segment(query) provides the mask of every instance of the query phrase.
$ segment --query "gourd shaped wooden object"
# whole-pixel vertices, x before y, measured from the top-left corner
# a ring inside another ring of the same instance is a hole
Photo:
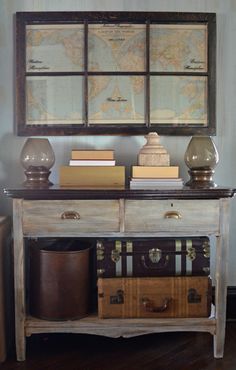
[[[150,132],[149,134],[145,136],[147,142],[141,149],[138,155],[138,165],[143,166],[169,166],[170,164],[170,156],[167,152],[165,148],[160,144],[160,139],[159,135],[155,132]]]

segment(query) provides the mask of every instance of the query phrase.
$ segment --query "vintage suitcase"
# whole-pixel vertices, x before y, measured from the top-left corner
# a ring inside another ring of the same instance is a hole
[[[100,277],[123,277],[127,276],[142,277],[154,276],[209,275],[210,269],[210,245],[208,237],[198,237],[184,238],[161,238],[135,239],[125,240],[103,239],[97,240],[97,275]]]
[[[210,277],[203,276],[199,277],[165,277],[143,278],[98,278],[98,314],[99,318],[164,318],[207,317],[210,315],[211,301],[211,282]]]

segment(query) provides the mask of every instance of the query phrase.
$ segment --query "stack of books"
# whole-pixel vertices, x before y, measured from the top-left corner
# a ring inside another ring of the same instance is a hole
[[[60,166],[59,181],[61,186],[89,188],[123,188],[125,185],[125,166],[115,166],[114,150],[109,149],[105,150],[72,149],[70,162],[68,166]]]
[[[141,189],[150,188],[154,189],[165,188],[181,188],[183,185],[183,180],[179,176],[179,166],[132,166],[132,176],[130,180],[130,189]]]
[[[71,158],[69,162],[70,167],[71,166],[115,166],[114,150],[100,150],[72,149],[71,154]]]

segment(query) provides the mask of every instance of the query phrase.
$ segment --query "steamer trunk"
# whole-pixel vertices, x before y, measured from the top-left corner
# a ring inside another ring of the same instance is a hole
[[[98,278],[98,312],[99,318],[164,318],[207,317],[210,315],[211,300],[211,281],[209,277],[159,277],[155,278]]]
[[[170,238],[136,239],[121,239],[117,240],[111,239],[103,239],[97,240],[97,275],[100,277],[121,277],[132,276],[137,277],[160,276],[179,276],[192,275],[205,276],[209,275],[210,269],[210,243],[208,237],[192,237],[190,238]]]

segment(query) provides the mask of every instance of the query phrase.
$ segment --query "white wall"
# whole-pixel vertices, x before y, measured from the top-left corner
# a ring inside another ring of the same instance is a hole
[[[14,26],[14,14],[18,11],[118,11],[169,11],[192,12],[215,12],[217,16],[217,135],[214,139],[219,151],[220,161],[216,169],[215,180],[218,184],[236,187],[236,167],[235,163],[236,151],[236,132],[235,128],[236,120],[236,51],[235,46],[236,24],[236,0],[125,0],[20,0],[0,0],[0,182],[1,188],[22,183],[24,178],[22,168],[19,161],[19,155],[25,139],[14,135]],[[145,141],[141,136],[124,137],[118,136],[76,136],[72,137],[49,137],[56,155],[56,162],[53,168],[51,179],[55,184],[58,180],[58,167],[62,164],[68,164],[71,147],[93,147],[98,148],[111,147],[115,149],[118,164],[126,165],[128,175],[130,165],[135,163],[138,151]],[[187,169],[184,163],[183,156],[190,138],[188,137],[162,136],[161,141],[171,155],[171,162],[180,166],[180,173],[184,180],[188,178]],[[230,254],[229,285],[236,285],[236,272],[234,260],[236,259],[236,235],[235,231],[236,201],[232,200],[232,213],[230,229]],[[0,214],[11,214],[11,200],[6,198],[1,191]]]

